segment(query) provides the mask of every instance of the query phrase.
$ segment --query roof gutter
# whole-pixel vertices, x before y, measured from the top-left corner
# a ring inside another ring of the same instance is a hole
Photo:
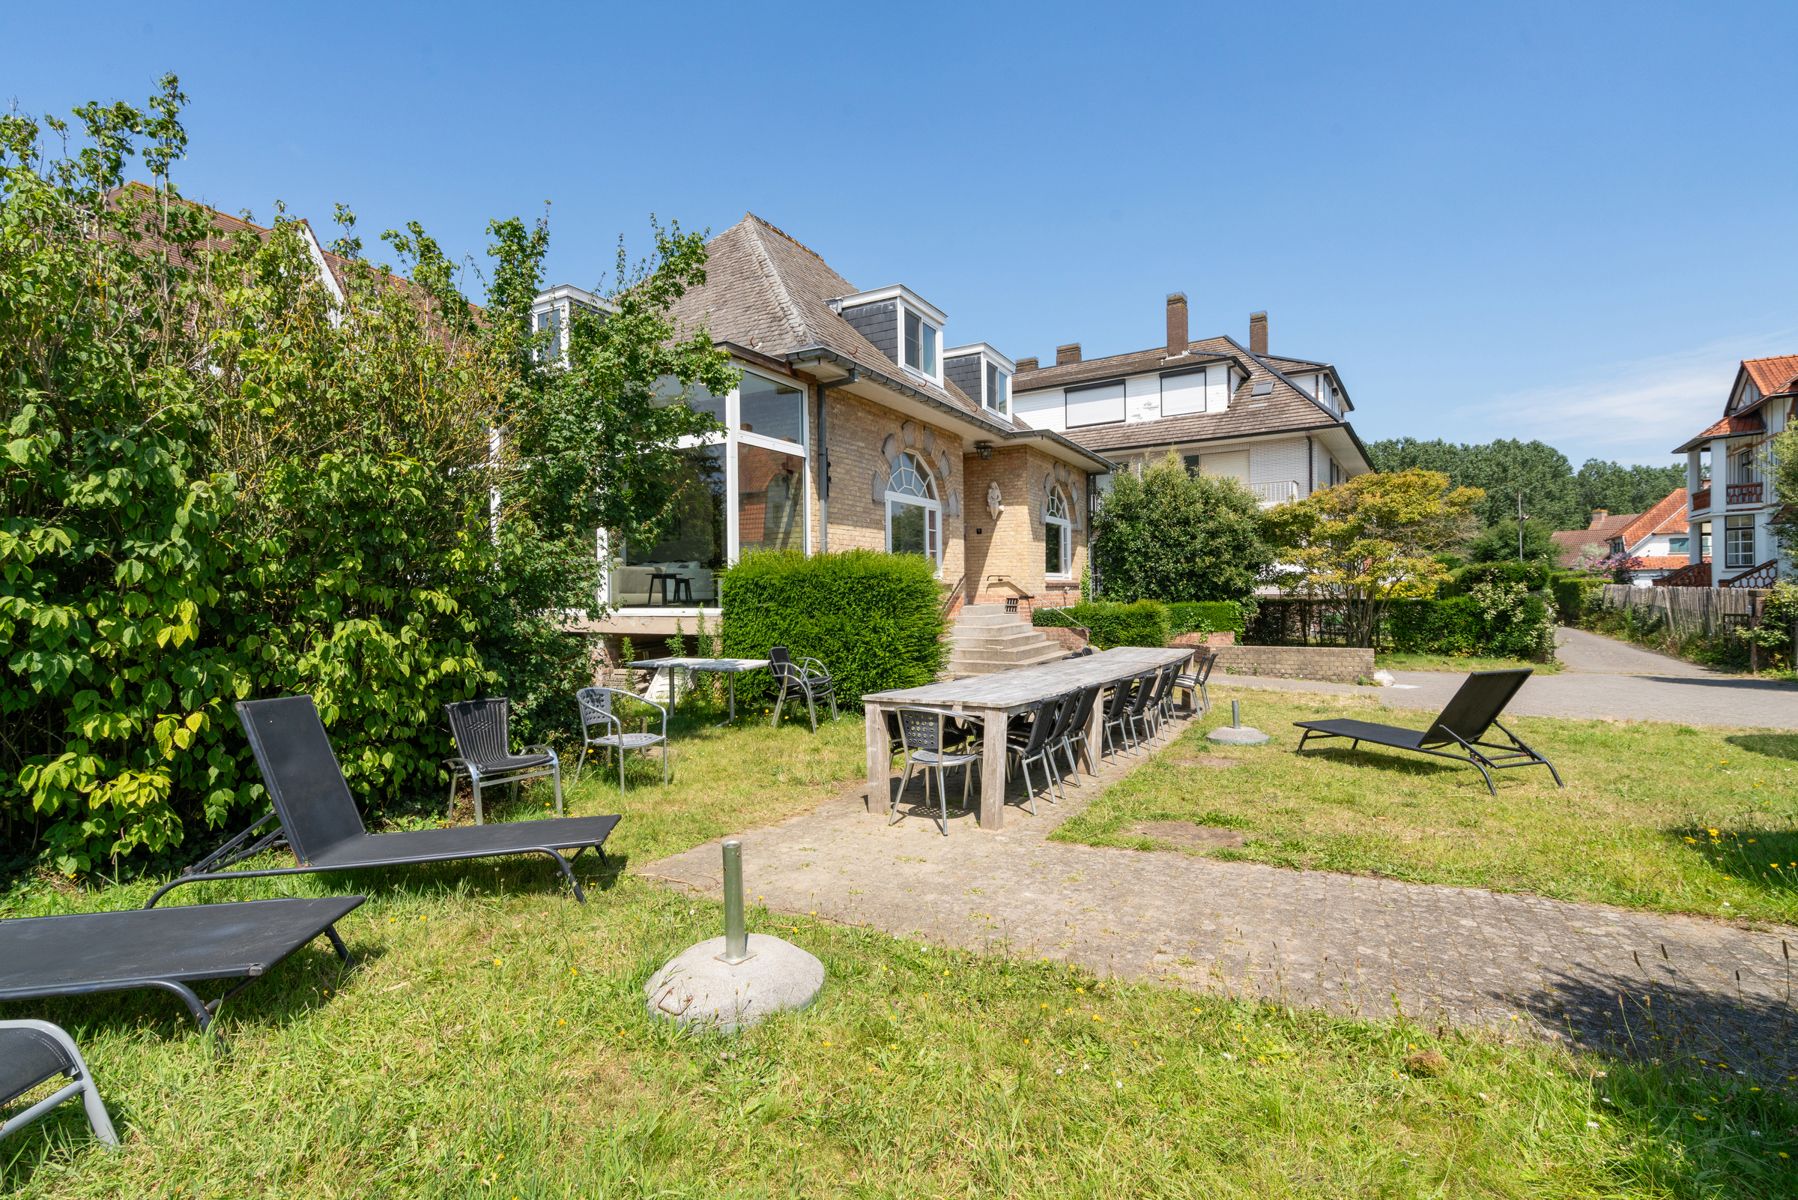
[[[1092,451],[1053,431],[1032,429],[1018,430],[999,424],[982,414],[972,412],[947,403],[898,378],[864,368],[855,360],[829,347],[818,345],[799,349],[786,355],[785,360],[790,367],[799,367],[811,363],[827,362],[855,376],[863,375],[889,389],[898,392],[958,421],[972,423],[983,428],[989,435],[1004,441],[1042,440],[1047,441],[1075,454],[1088,463],[1098,465],[1101,470],[1110,471],[1115,464]],[[847,378],[832,385],[852,382]]]

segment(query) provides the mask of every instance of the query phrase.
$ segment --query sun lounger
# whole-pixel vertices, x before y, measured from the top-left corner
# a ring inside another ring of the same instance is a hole
[[[116,1146],[119,1139],[78,1049],[68,1034],[55,1025],[35,1020],[0,1021],[0,1105],[8,1104],[59,1075],[69,1082],[0,1124],[0,1139],[39,1119],[69,1099],[81,1096],[91,1129],[102,1142]]]
[[[1304,731],[1298,750],[1302,750],[1311,739],[1350,738],[1352,750],[1362,742],[1470,763],[1480,770],[1490,793],[1496,795],[1492,771],[1537,765],[1548,768],[1558,787],[1565,786],[1552,764],[1499,723],[1498,717],[1532,672],[1527,668],[1472,672],[1427,730],[1421,730],[1351,719],[1295,722]],[[1495,729],[1504,741],[1492,740],[1488,735]]]
[[[304,945],[323,935],[347,963],[350,956],[333,925],[365,901],[363,896],[295,898],[0,920],[0,1000],[36,999],[148,988],[170,992],[182,1000],[203,1031],[224,1002]],[[213,1001],[202,1001],[194,985],[237,980]]]
[[[200,881],[366,869],[540,853],[554,860],[580,901],[586,899],[571,864],[589,847],[604,857],[603,844],[620,818],[613,815],[551,819],[373,834],[366,830],[310,695],[240,702],[235,707],[273,802],[272,812],[152,895],[150,906],[173,888]],[[235,871],[226,869],[283,841],[293,850],[298,866]]]

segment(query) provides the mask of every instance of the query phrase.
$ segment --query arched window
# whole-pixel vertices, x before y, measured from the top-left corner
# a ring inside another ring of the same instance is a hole
[[[1044,503],[1043,521],[1045,536],[1045,570],[1048,577],[1066,577],[1072,573],[1072,529],[1068,504],[1065,494],[1059,487],[1051,487]]]
[[[887,548],[889,552],[923,554],[940,566],[942,556],[941,533],[941,505],[934,480],[928,470],[916,456],[908,452],[901,454],[889,477],[886,494],[886,518]]]

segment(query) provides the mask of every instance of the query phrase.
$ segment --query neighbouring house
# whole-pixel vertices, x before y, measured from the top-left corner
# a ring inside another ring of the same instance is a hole
[[[1365,448],[1348,420],[1353,405],[1334,365],[1269,353],[1267,313],[1252,313],[1247,347],[1227,336],[1190,340],[1187,297],[1176,292],[1166,297],[1164,343],[1147,349],[1088,359],[1077,342],[1058,346],[1053,365],[1039,366],[1037,358],[1020,359],[1013,383],[1012,413],[1032,427],[1060,432],[1086,448],[1134,470],[1171,452],[1195,472],[1238,479],[1266,506],[1297,499],[1372,470]]]
[[[1676,489],[1611,536],[1606,545],[1607,558],[1615,564],[1619,581],[1639,587],[1648,587],[1692,562],[1689,546],[1689,510],[1687,488]],[[1704,557],[1701,545],[1700,558]]]
[[[818,552],[860,548],[925,555],[935,563],[950,606],[1027,599],[1038,606],[1078,600],[1093,479],[1113,469],[1107,457],[1053,430],[1036,428],[1013,416],[1013,360],[983,341],[950,346],[948,315],[905,283],[860,289],[831,268],[819,254],[753,213],[707,242],[706,282],[681,298],[672,313],[683,334],[703,328],[742,371],[741,385],[726,396],[670,394],[670,400],[705,408],[725,427],[686,449],[686,485],[674,526],[655,542],[632,538],[630,530],[599,531],[597,552],[606,564],[599,601],[608,614],[595,632],[626,636],[662,637],[719,611],[718,572],[744,552],[765,548]],[[566,331],[573,306],[604,311],[602,299],[565,284],[539,294],[533,310],[537,329]]]
[[[1563,567],[1592,566],[1611,554],[1611,543],[1614,537],[1641,517],[1639,513],[1613,514],[1603,508],[1594,508],[1591,514],[1589,525],[1581,529],[1553,531],[1550,536],[1557,548],[1557,564]]]
[[[1721,417],[1673,451],[1687,457],[1687,485],[1690,493],[1686,567],[1657,581],[1668,585],[1765,587],[1791,573],[1791,564],[1778,545],[1771,524],[1782,503],[1774,493],[1767,470],[1771,439],[1798,418],[1798,354],[1742,360],[1726,399]],[[1711,547],[1711,563],[1701,559],[1706,539]]]

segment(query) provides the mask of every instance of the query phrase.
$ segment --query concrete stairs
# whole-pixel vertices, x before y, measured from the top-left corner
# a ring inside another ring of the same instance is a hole
[[[949,636],[951,651],[945,674],[954,677],[985,674],[1048,662],[1064,656],[1068,652],[1061,644],[1033,627],[1025,615],[1006,612],[1004,604],[972,604],[963,606],[952,625]]]

